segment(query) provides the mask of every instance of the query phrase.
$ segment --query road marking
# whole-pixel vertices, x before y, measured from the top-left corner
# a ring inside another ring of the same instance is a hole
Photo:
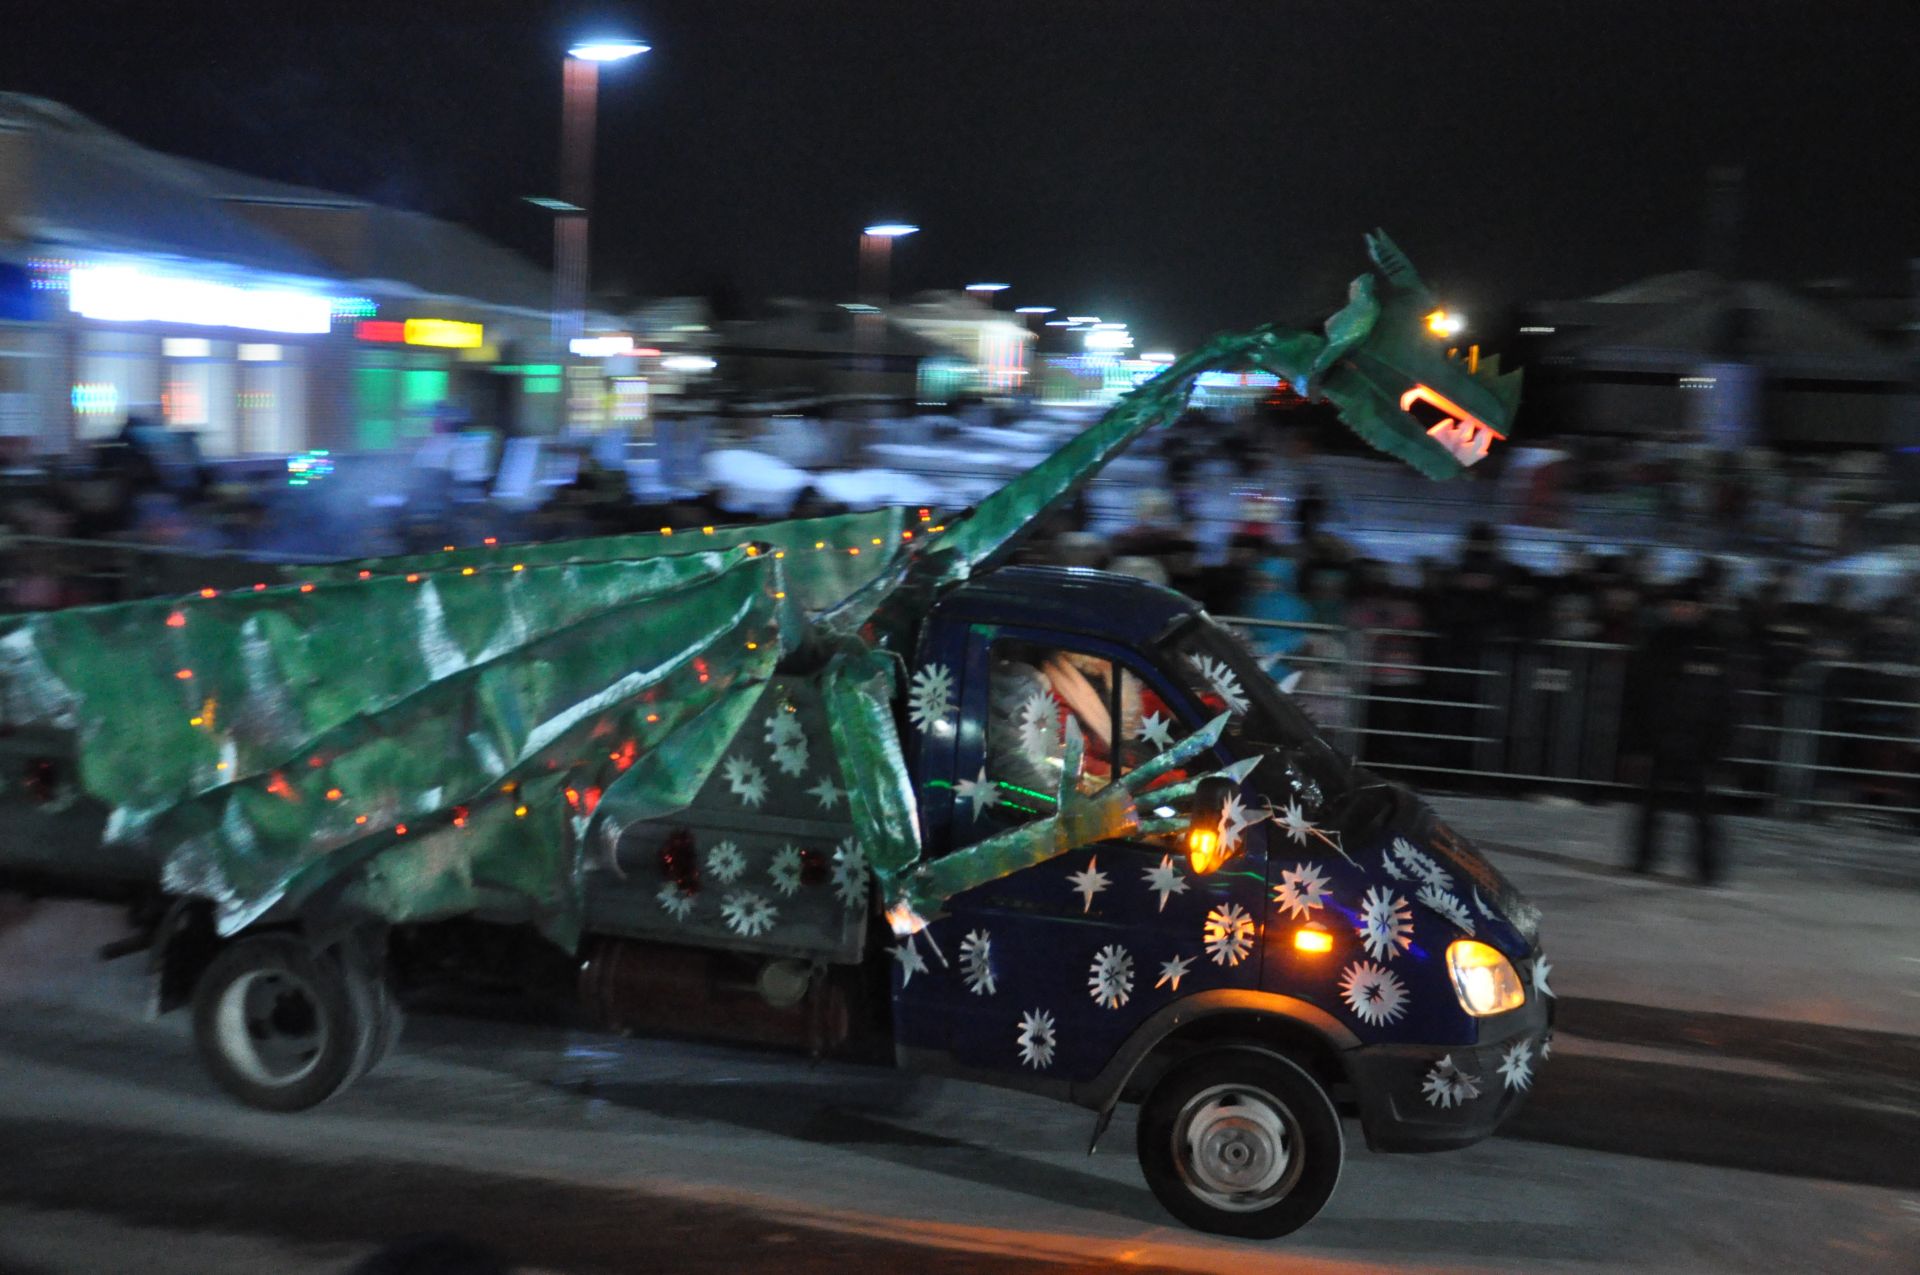
[[[1632,1044],[1592,1039],[1556,1030],[1553,1041],[1555,1054],[1647,1063],[1789,1081],[1808,1082],[1814,1079],[1803,1072],[1774,1063],[1699,1051]]]

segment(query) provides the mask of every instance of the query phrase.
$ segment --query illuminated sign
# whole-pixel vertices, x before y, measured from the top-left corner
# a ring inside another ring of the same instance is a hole
[[[576,338],[569,341],[569,352],[581,357],[611,357],[634,353],[634,342],[632,336],[620,335],[605,335],[601,336]]]
[[[354,333],[356,339],[373,342],[400,343],[405,340],[405,326],[401,321],[379,320],[364,320],[355,324]]]
[[[1422,384],[1405,391],[1400,400],[1401,411],[1411,414],[1416,405],[1429,409],[1415,417],[1429,419],[1436,412],[1444,417],[1428,428],[1427,433],[1450,452],[1464,466],[1470,466],[1485,458],[1494,439],[1504,440],[1505,436],[1430,387]]]
[[[288,333],[326,333],[331,326],[332,302],[326,297],[283,288],[245,287],[197,279],[152,274],[133,266],[81,266],[70,271],[68,293],[70,311],[87,318],[113,322],[155,322]]]
[[[484,330],[482,324],[432,318],[405,319],[403,333],[405,343],[410,345],[457,349],[476,348],[484,343]]]

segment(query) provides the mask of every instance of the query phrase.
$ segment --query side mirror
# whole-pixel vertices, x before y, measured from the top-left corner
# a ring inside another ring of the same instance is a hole
[[[1205,875],[1215,870],[1225,858],[1223,828],[1226,806],[1236,787],[1232,780],[1222,777],[1213,777],[1201,781],[1192,802],[1187,833],[1187,846],[1191,869],[1197,875]]]

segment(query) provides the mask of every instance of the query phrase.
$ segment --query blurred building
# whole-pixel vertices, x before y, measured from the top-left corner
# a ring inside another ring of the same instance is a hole
[[[33,452],[52,453],[114,433],[129,413],[151,414],[173,429],[193,432],[208,456],[284,455],[309,449],[378,450],[460,424],[507,433],[551,433],[569,420],[569,369],[582,366],[552,345],[548,272],[455,224],[337,194],[253,177],[150,151],[51,101],[0,93],[0,433],[25,438]],[[589,368],[592,401],[603,402],[609,387]]]
[[[1906,352],[1838,309],[1775,284],[1733,281],[1701,270],[1656,276],[1592,298],[1529,304],[1520,308],[1517,353],[1528,366],[1529,428],[1571,433],[1657,435],[1687,432],[1725,446],[1760,445],[1794,448],[1889,447],[1911,407],[1912,388]]]
[[[1017,395],[1026,391],[1035,336],[1028,324],[1002,313],[965,291],[929,291],[887,309],[888,319],[938,347],[944,355],[943,367],[951,375],[958,375],[968,392],[989,396]]]
[[[753,400],[778,403],[827,400],[912,403],[923,398],[923,390],[941,390],[939,371],[946,350],[888,312],[860,303],[831,303],[788,298],[775,300],[761,317],[717,323],[711,348],[730,389]]]

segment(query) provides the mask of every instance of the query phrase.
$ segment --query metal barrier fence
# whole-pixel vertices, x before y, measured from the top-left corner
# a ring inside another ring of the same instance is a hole
[[[1556,640],[1481,642],[1439,658],[1405,658],[1405,651],[1432,652],[1444,638],[1422,630],[1352,630],[1324,625],[1228,617],[1278,677],[1300,674],[1293,695],[1338,744],[1369,766],[1438,787],[1544,791],[1567,795],[1638,789],[1643,782],[1626,739],[1628,646]],[[1857,810],[1920,821],[1920,669],[1812,659],[1773,688],[1737,688],[1733,735],[1715,790],[1720,796],[1790,818],[1825,810]]]

